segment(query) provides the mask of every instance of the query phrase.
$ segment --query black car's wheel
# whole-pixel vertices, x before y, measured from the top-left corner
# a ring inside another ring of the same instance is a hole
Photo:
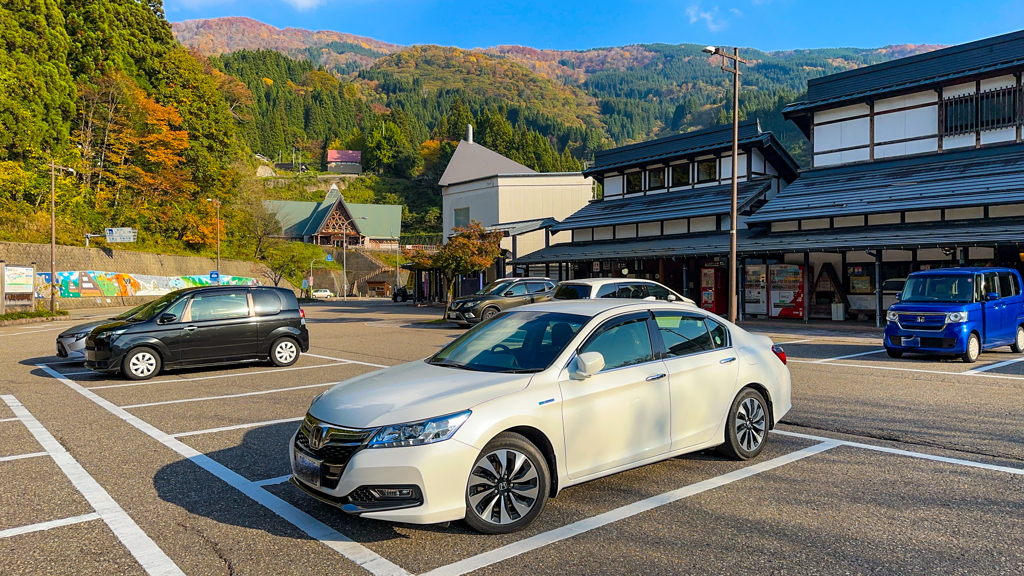
[[[491,307],[487,307],[489,308],[484,309],[481,315],[481,321],[485,321],[489,320],[495,316],[499,311],[498,309]]]
[[[161,359],[159,354],[151,348],[145,347],[140,347],[131,350],[124,358],[122,364],[122,372],[129,378],[133,380],[143,380],[151,378],[160,372],[161,366]]]
[[[282,367],[292,366],[298,360],[300,353],[299,347],[295,340],[286,337],[276,340],[270,349],[270,360],[275,366]]]
[[[1014,343],[1011,346],[1012,351],[1015,353],[1020,353],[1024,352],[1024,327],[1018,326],[1016,331],[1016,335]]]
[[[534,521],[547,503],[550,481],[550,473],[545,458],[534,444],[521,435],[510,432],[503,432],[495,437],[485,446],[470,472],[466,492],[466,523],[475,530],[487,534],[501,534],[515,532],[524,528]]]
[[[976,333],[971,333],[969,338],[965,352],[960,356],[965,363],[974,363],[980,355],[981,349],[980,339]]]
[[[720,448],[720,452],[730,458],[738,460],[747,460],[756,457],[763,449],[769,428],[767,404],[762,394],[751,388],[744,388],[736,397],[730,410],[727,422],[725,442]]]
[[[890,349],[887,348],[886,351],[887,354],[890,358],[899,359],[903,357],[903,352]]]

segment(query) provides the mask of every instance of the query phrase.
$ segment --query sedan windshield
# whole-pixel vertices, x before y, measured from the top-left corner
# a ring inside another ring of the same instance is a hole
[[[521,311],[504,314],[471,330],[447,346],[428,361],[434,365],[488,372],[537,372],[547,368],[587,321],[588,317],[562,313]]]
[[[149,320],[160,314],[174,301],[180,296],[180,292],[175,291],[167,294],[158,299],[147,304],[138,309],[132,316],[124,318],[124,320],[141,322]]]
[[[491,283],[487,285],[483,288],[475,293],[477,295],[488,295],[495,294],[501,291],[503,288],[508,286],[512,281],[510,280],[505,280],[501,281],[496,281]]]
[[[968,303],[973,301],[974,291],[973,276],[961,274],[957,275],[932,275],[912,276],[908,279],[901,295],[901,302],[937,302]]]

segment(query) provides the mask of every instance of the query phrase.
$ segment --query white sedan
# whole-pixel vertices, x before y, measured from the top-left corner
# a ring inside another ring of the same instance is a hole
[[[425,524],[464,519],[474,529],[489,534],[514,532],[532,523],[548,499],[569,486],[683,454],[718,446],[729,458],[748,459],[760,454],[770,429],[791,409],[790,378],[783,351],[766,337],[755,335],[693,306],[654,301],[580,300],[554,301],[516,308],[474,328],[429,358],[346,380],[315,398],[290,447],[294,484],[311,496],[353,514],[388,521]]]

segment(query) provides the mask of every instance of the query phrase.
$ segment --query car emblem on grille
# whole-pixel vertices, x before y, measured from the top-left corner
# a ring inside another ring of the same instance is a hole
[[[314,425],[307,435],[309,443],[311,449],[316,450],[323,448],[327,441],[327,437],[328,429],[321,425]]]
[[[917,316],[916,321],[919,323],[923,323],[925,320],[923,316]]]

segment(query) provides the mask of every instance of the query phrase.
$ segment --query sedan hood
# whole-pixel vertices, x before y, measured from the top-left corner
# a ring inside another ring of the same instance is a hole
[[[310,406],[310,414],[320,420],[340,426],[355,428],[368,428],[415,421],[463,411],[483,402],[523,389],[529,382],[533,375],[480,372],[431,365],[423,361],[416,361],[360,376],[335,385]]]
[[[111,322],[111,319],[105,319],[101,320],[95,321],[77,325],[62,332],[57,338],[63,338],[72,335],[82,333],[90,333],[94,328]]]

